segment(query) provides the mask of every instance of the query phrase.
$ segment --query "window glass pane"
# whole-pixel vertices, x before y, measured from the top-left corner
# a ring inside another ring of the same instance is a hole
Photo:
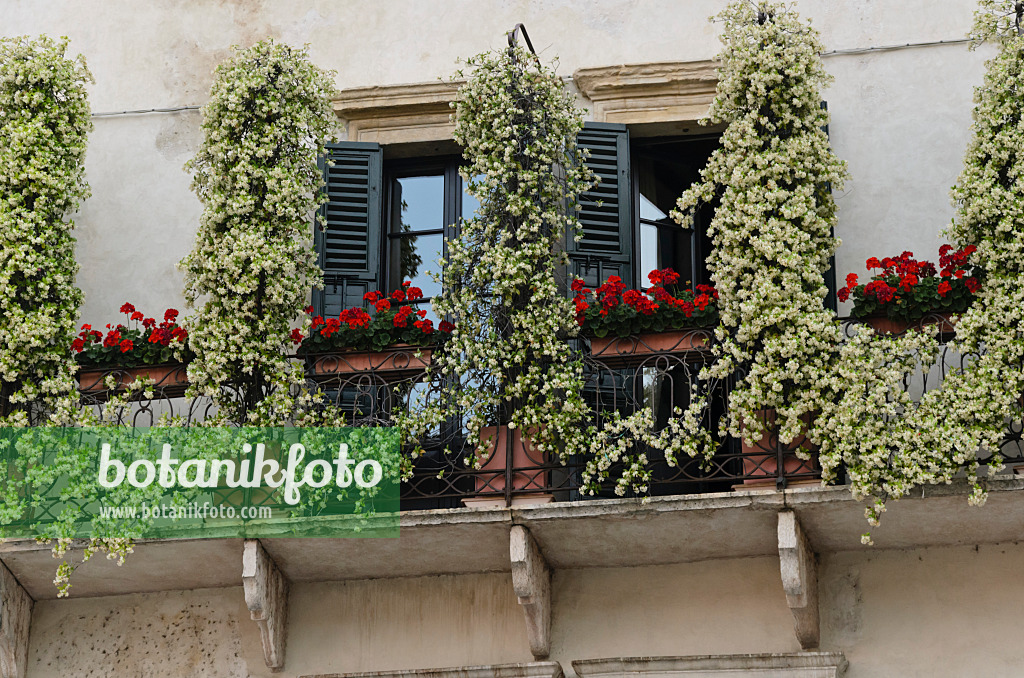
[[[435,235],[402,237],[391,240],[392,257],[390,270],[394,272],[391,288],[395,289],[405,281],[410,280],[413,286],[421,289],[425,298],[440,295],[440,284],[435,282],[429,274],[441,271],[438,262],[443,254],[443,237],[440,233]]]
[[[460,184],[462,188],[461,194],[462,198],[462,209],[461,214],[462,218],[468,220],[475,217],[480,206],[480,202],[466,191],[466,182],[460,179]]]
[[[417,176],[397,178],[392,185],[393,224],[392,232],[402,232],[436,229],[444,227],[444,178],[441,174],[431,176]]]
[[[640,198],[640,215],[641,219],[655,221],[659,221],[667,218],[667,214],[661,210],[649,199],[641,193]]]
[[[659,248],[658,229],[655,225],[643,223],[640,228],[640,272],[641,286],[646,287],[651,286],[647,275],[652,271],[659,268],[658,261]]]

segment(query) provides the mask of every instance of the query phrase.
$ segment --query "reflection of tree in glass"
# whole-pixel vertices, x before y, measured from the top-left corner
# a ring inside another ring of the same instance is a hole
[[[422,257],[416,252],[415,237],[402,237],[401,242],[400,265],[401,277],[401,281],[412,280],[417,276],[419,267],[422,263]],[[403,199],[401,203],[401,213],[399,226],[402,233],[411,233],[411,226],[402,218],[408,210],[408,203]]]

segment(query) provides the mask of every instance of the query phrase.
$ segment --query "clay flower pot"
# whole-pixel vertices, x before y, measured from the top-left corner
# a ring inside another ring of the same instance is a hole
[[[626,363],[654,355],[669,353],[685,353],[689,352],[700,353],[706,350],[711,338],[711,331],[706,328],[687,329],[645,333],[628,337],[595,337],[590,339],[591,355],[602,362],[608,364]]]
[[[384,373],[390,376],[410,376],[424,371],[431,365],[432,349],[417,347],[406,344],[396,344],[378,352],[366,351],[351,351],[311,355],[307,357],[310,371],[314,378],[361,373]]]
[[[88,368],[80,370],[78,377],[80,393],[89,394],[105,393],[110,391],[106,383],[107,377],[112,375],[116,381],[114,392],[123,391],[139,377],[149,377],[154,383],[151,388],[166,396],[183,394],[188,385],[186,365],[175,363],[173,364],[149,365],[130,368],[120,367]]]
[[[472,471],[477,492],[490,494],[499,493],[503,495],[510,479],[512,492],[520,496],[512,497],[512,505],[542,504],[552,501],[552,495],[544,492],[548,485],[549,472],[539,467],[547,463],[546,455],[536,450],[528,435],[524,436],[520,429],[510,429],[507,425],[483,427],[480,431],[479,451],[489,454],[480,469]],[[465,506],[505,506],[505,496],[485,496],[463,499]],[[509,451],[513,470],[509,479],[507,472]],[[511,451],[509,448],[511,433]]]
[[[905,333],[909,329],[918,329],[932,325],[938,325],[940,334],[951,335],[955,332],[955,324],[958,316],[948,313],[936,313],[927,314],[921,319],[909,321],[894,319],[883,316],[874,316],[863,319],[865,323],[872,327],[876,333],[898,335]]]
[[[779,474],[778,463],[778,456],[775,451],[778,440],[778,432],[775,426],[776,413],[773,408],[758,411],[766,429],[760,440],[751,445],[741,440],[742,461],[744,480],[736,489],[750,489],[758,487],[766,487],[775,488]],[[787,450],[783,455],[783,477],[799,475],[799,479],[791,480],[788,484],[818,484],[820,476],[820,470],[814,455],[809,461],[798,458],[795,453],[790,451],[804,446],[810,442],[802,434],[786,446]],[[811,415],[803,415],[804,422],[809,424]]]

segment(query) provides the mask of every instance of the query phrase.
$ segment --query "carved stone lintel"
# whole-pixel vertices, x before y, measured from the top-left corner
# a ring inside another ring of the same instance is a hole
[[[519,604],[523,607],[531,652],[537,660],[545,658],[550,654],[551,608],[551,572],[533,537],[525,527],[517,525],[511,527],[510,542],[510,550],[513,585]]]
[[[778,542],[782,581],[788,604],[794,617],[794,627],[797,638],[803,649],[813,649],[819,647],[820,639],[816,557],[804,532],[794,512],[789,510],[778,513]]]
[[[262,644],[266,665],[274,671],[278,671],[284,668],[287,613],[288,582],[258,540],[246,540],[244,544],[243,561],[243,583],[245,599],[252,618],[260,627]]]
[[[452,112],[450,103],[455,100],[460,82],[433,82],[401,85],[361,87],[342,90],[334,97],[334,109],[339,118],[347,124],[348,141],[370,141],[387,144],[451,140],[455,124],[450,119]]]
[[[0,563],[0,678],[24,678],[26,671],[30,625],[33,600],[4,564]]]
[[[717,69],[720,63],[713,61],[696,61],[692,62],[669,62],[611,66],[579,69],[573,74],[573,78],[582,94],[594,103],[595,121],[600,122],[613,122],[630,124],[690,121],[694,122],[705,116],[715,95],[718,80]]]

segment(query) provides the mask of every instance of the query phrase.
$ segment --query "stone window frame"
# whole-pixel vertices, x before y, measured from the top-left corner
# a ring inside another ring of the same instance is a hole
[[[719,62],[712,60],[661,62],[581,68],[574,72],[572,80],[580,94],[592,104],[594,122],[624,123],[647,134],[675,133],[683,126],[692,126],[705,115],[716,94]],[[333,99],[334,110],[346,127],[348,140],[374,142],[389,146],[430,142],[451,142],[454,126],[451,106],[463,81],[439,81],[434,82],[349,88],[339,91]]]
[[[740,673],[758,678],[839,678],[844,674],[848,664],[842,653],[826,652],[717,655],[662,657],[615,658],[573,661],[572,665],[579,678],[722,678]]]
[[[681,62],[663,62],[576,69],[572,77],[579,92],[593,103],[594,118],[596,122],[622,123],[629,125],[632,131],[635,127],[656,127],[694,125],[706,114],[716,94],[720,62],[712,60]]]
[[[542,662],[533,662],[441,668],[349,673],[319,674],[302,676],[299,678],[565,678],[559,662],[549,661]]]

